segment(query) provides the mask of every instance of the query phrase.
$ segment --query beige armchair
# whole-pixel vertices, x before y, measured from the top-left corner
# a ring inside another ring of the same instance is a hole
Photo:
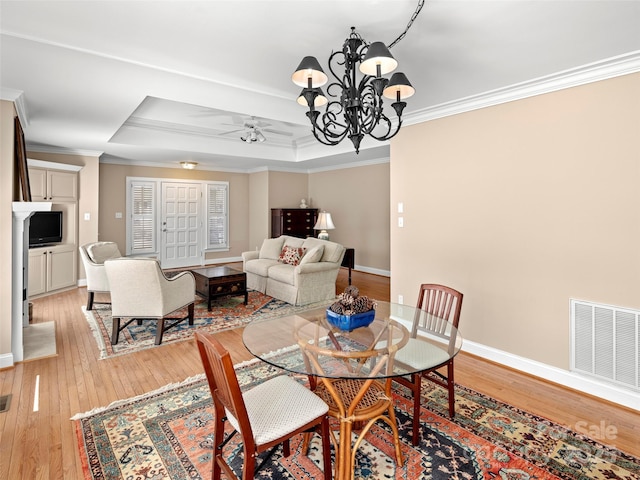
[[[119,332],[136,319],[140,325],[143,319],[157,319],[158,323],[156,333],[155,344],[159,345],[162,341],[163,333],[184,320],[188,319],[189,325],[193,325],[194,317],[195,287],[195,280],[192,272],[183,272],[170,279],[164,275],[157,260],[150,258],[139,258],[123,257],[105,261],[105,267],[111,291],[112,311],[113,324],[111,341],[114,345],[118,343]],[[171,313],[184,307],[188,307],[188,315],[182,318],[166,317]],[[119,322],[125,318],[129,319],[122,327]],[[165,320],[173,320],[169,324],[165,326]]]
[[[102,304],[109,302],[94,302],[94,293],[110,293],[109,283],[104,266],[105,260],[122,257],[116,243],[112,242],[94,242],[79,247],[80,254],[86,275],[87,287],[87,310],[93,310],[93,303]]]

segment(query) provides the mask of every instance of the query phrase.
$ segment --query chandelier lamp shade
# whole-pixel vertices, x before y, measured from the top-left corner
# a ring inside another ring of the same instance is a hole
[[[326,86],[327,97],[321,88],[330,81],[315,56],[305,56],[292,76],[293,83],[303,88],[296,102],[309,109],[306,114],[311,124],[313,136],[320,142],[326,145],[335,146],[347,138],[351,140],[358,154],[363,137],[368,136],[380,141],[388,140],[397,134],[402,124],[402,114],[407,104],[404,100],[414,94],[415,90],[404,73],[396,72],[389,79],[384,76],[391,73],[399,66],[384,42],[375,42],[368,44],[351,26],[351,33],[344,43],[342,49],[331,53],[328,62],[328,68],[335,80]],[[392,100],[391,106],[397,117],[395,122],[385,113],[383,97]],[[325,107],[322,111],[318,107]]]
[[[320,230],[317,238],[323,240],[329,240],[329,235],[327,230],[335,229],[331,216],[331,214],[323,210],[318,216],[317,222],[314,226],[314,230]]]

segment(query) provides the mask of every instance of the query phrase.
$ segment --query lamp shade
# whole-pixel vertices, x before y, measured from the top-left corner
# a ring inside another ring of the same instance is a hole
[[[297,85],[303,87],[308,87],[313,88],[320,87],[327,83],[328,79],[327,75],[325,74],[316,58],[312,56],[305,56],[292,76],[292,81]],[[309,86],[309,79],[311,83]]]
[[[383,42],[373,42],[369,47],[365,56],[359,67],[360,70],[363,74],[377,77],[392,72],[399,65]],[[378,66],[380,67],[380,71],[378,72]]]
[[[400,92],[400,99],[408,98],[414,94],[415,90],[404,73],[400,72],[397,72],[393,74],[383,92],[383,95],[387,98],[397,100],[397,93]]]
[[[336,229],[332,221],[331,214],[323,211],[319,214],[318,219],[314,227],[315,230],[323,230]]]
[[[314,107],[319,107],[324,105],[328,103],[328,101],[321,88],[314,88],[310,90],[318,94],[314,98]],[[306,98],[305,97],[305,93],[310,89],[304,88],[300,95],[297,99],[297,103],[302,106],[307,107],[309,106]]]

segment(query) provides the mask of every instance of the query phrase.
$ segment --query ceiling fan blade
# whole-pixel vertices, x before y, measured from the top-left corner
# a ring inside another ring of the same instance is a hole
[[[262,131],[271,133],[279,135],[289,136],[293,136],[293,133],[291,132],[266,128],[265,127]]]
[[[237,129],[221,133],[220,132],[221,137],[222,135],[226,135],[235,133],[245,131],[245,128],[239,128],[241,129]]]

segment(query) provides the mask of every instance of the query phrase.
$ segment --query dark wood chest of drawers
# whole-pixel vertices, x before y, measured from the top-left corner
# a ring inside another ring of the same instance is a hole
[[[303,238],[310,236],[314,236],[314,232],[313,228],[317,220],[318,209],[309,208],[295,208],[289,209],[281,208],[271,209],[271,237],[275,238],[281,235],[286,235]]]

